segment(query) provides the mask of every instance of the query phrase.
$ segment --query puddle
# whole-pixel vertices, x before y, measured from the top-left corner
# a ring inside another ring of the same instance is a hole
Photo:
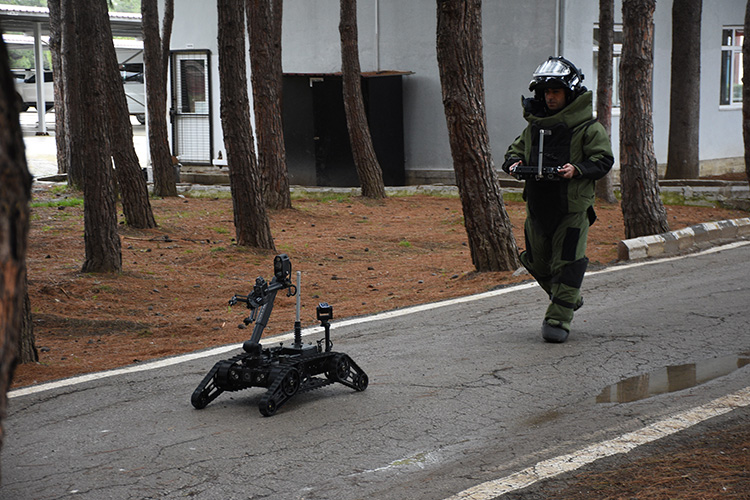
[[[750,352],[742,354],[710,359],[696,363],[672,366],[666,367],[651,373],[640,375],[626,379],[605,388],[596,398],[596,403],[625,403],[645,399],[656,395],[678,391],[699,385],[714,379],[725,376],[742,367],[750,364]]]

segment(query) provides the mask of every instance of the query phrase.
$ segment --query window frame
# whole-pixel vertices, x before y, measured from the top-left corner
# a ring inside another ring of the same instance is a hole
[[[722,33],[720,61],[719,90],[719,109],[737,109],[742,107],[742,66],[744,62],[742,42],[734,43],[738,38],[737,31],[742,32],[741,38],[744,39],[744,26],[736,25],[728,25],[722,27]],[[739,85],[739,100],[735,100],[736,85]],[[728,38],[732,45],[724,45],[727,40],[726,32],[732,32]]]
[[[620,65],[622,50],[623,25],[620,23],[614,23],[614,30],[613,56],[612,67],[612,112],[613,116],[619,115],[620,109],[619,80],[620,82]],[[592,41],[593,39],[593,60],[594,88],[598,87],[598,60],[599,44],[597,35],[599,28],[599,23],[594,23]],[[594,92],[594,109],[596,109],[596,92]]]

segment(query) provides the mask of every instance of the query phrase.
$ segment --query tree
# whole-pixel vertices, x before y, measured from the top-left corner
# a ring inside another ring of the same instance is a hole
[[[24,302],[26,298],[26,254],[28,234],[32,177],[27,168],[22,134],[19,118],[19,110],[5,43],[0,36],[0,449],[4,438],[3,421],[6,417],[7,397],[16,363],[18,348],[23,321]]]
[[[55,135],[58,173],[68,173],[70,160],[68,149],[69,145],[66,124],[65,103],[64,99],[65,93],[61,53],[61,37],[60,0],[48,0],[49,20],[49,26],[50,34],[48,44],[50,49],[54,83]]]
[[[657,163],[653,146],[652,94],[653,68],[653,15],[655,8],[655,0],[623,0],[623,43],[621,61],[621,82],[620,150],[622,209],[627,239],[669,231],[665,208],[661,200],[658,180]]]
[[[382,171],[375,153],[365,111],[361,83],[361,74],[358,49],[358,37],[356,7],[356,0],[340,0],[340,20],[339,29],[341,41],[343,88],[344,106],[352,153],[362,189],[362,195],[368,198],[381,199],[386,197]]]
[[[237,244],[268,249],[275,249],[262,194],[261,178],[256,159],[253,142],[246,74],[244,25],[245,15],[243,3],[235,0],[217,0],[219,65],[221,102],[220,111],[229,168],[230,186],[233,202]]]
[[[492,160],[486,123],[485,100],[483,77],[481,0],[437,0],[437,55],[444,106],[455,173],[461,201],[473,264],[478,271],[503,271],[514,270],[519,267],[518,253]]]
[[[64,29],[70,32],[75,30],[70,17],[62,17],[61,0],[49,0],[48,4],[50,20],[50,47],[52,56],[53,78],[56,82],[54,86],[55,114],[55,132],[58,173],[66,173],[68,185],[76,189],[82,189],[84,172],[81,159],[71,155],[68,108],[68,90],[66,86],[64,68],[65,64],[62,45],[62,33]]]
[[[165,197],[177,195],[175,173],[169,148],[167,128],[167,74],[169,59],[169,50],[174,12],[174,0],[164,0],[164,15],[161,36],[159,29],[158,0],[141,0],[141,6],[143,35],[144,39],[144,61],[146,82],[148,125],[148,137],[152,163],[155,195]]]
[[[157,227],[151,208],[146,181],[142,175],[139,161],[133,145],[131,124],[110,27],[108,16],[96,22],[102,26],[102,30],[97,32],[102,38],[97,45],[102,51],[105,66],[103,73],[106,79],[109,124],[108,132],[122,199],[123,210],[127,223],[133,227],[140,228]],[[69,172],[68,166],[73,161],[70,155],[66,119],[65,88],[61,51],[61,35],[60,0],[49,0],[48,4],[50,13],[50,45],[52,56],[55,85],[55,130],[57,150],[58,172]],[[71,184],[78,187],[82,186],[82,180],[77,178]]]
[[[105,17],[96,21],[103,28],[95,33],[101,36],[96,46],[102,51],[103,68],[101,72],[106,90],[107,114],[108,122],[107,133],[115,166],[115,171],[121,196],[123,211],[127,224],[136,228],[154,228],[156,224],[150,204],[147,184],[141,172],[139,160],[134,148],[132,127],[122,80],[119,70],[107,11],[101,12]]]
[[[117,229],[117,217],[110,143],[107,136],[107,104],[103,52],[97,45],[102,39],[100,19],[107,15],[105,0],[79,0],[75,2],[61,2],[61,43],[66,93],[66,112],[70,142],[70,156],[78,160],[83,167],[84,225],[85,258],[82,272],[120,272],[122,268],[121,244]]]
[[[674,0],[672,8],[672,45],[670,99],[670,119],[668,145],[668,156],[665,179],[695,179],[700,176],[699,145],[701,50],[701,24],[702,0]]]
[[[745,166],[746,177],[750,185],[750,84],[743,86],[743,130]],[[744,61],[750,61],[750,41],[746,35],[743,41],[743,57]],[[750,0],[748,0],[745,16],[744,25],[744,33],[750,33]],[[743,64],[743,82],[750,82],[750,64]]]
[[[18,350],[18,361],[23,364],[26,363],[35,363],[39,361],[39,354],[35,342],[35,338],[33,328],[32,316],[30,300],[28,293],[28,280],[24,281],[24,296],[22,316],[22,324],[19,341]]]
[[[258,148],[258,162],[263,178],[263,197],[267,207],[274,209],[292,208],[287,169],[281,108],[282,79],[281,38],[283,0],[247,0],[246,6],[250,47],[251,77]]]
[[[614,35],[614,0],[599,0],[599,42],[597,76],[597,118],[611,137],[611,120],[613,85],[613,57]],[[614,174],[611,169],[606,176],[596,182],[596,196],[599,200],[609,203],[616,203],[617,199],[614,194]]]

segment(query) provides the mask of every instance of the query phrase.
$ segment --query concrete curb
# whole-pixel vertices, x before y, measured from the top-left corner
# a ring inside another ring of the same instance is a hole
[[[695,249],[730,240],[743,239],[750,237],[750,217],[745,218],[703,223],[688,227],[683,229],[660,234],[624,240],[618,242],[618,260],[632,260],[663,256],[667,256],[690,252]]]

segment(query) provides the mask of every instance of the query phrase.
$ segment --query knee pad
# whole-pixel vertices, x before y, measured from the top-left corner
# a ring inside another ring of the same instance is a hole
[[[580,289],[583,279],[589,260],[586,256],[582,258],[564,266],[559,276],[559,282],[573,288]]]

